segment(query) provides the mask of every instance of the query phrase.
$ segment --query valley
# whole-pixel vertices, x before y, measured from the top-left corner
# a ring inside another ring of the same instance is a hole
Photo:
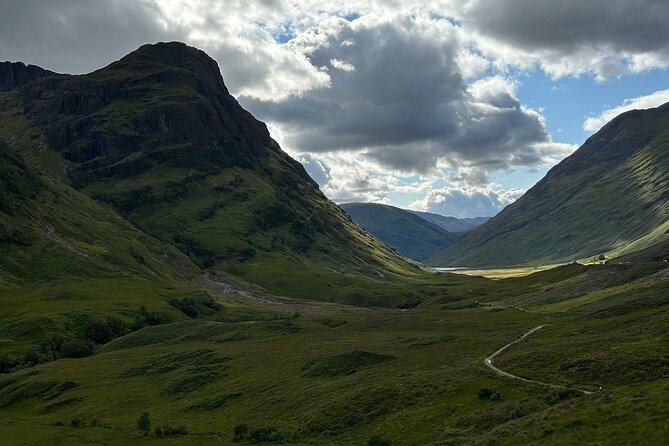
[[[450,231],[411,212],[385,205],[335,205],[303,168],[270,137],[269,131],[229,94],[216,62],[201,50],[176,42],[143,46],[108,66],[84,75],[59,74],[18,63],[0,65],[0,439],[8,444],[167,444],[426,445],[663,444],[669,417],[669,246],[666,241],[665,171],[667,106],[617,117],[522,198],[491,219],[435,219],[467,232]],[[419,262],[466,266],[467,270],[441,271]],[[626,202],[605,200],[619,185]],[[582,219],[574,218],[575,208],[591,209]],[[592,157],[592,169],[582,169]]]

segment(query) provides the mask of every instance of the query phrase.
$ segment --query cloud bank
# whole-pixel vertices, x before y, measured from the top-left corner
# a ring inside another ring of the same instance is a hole
[[[669,2],[662,0],[457,0],[364,0],[200,0],[195,2],[175,0],[51,0],[0,0],[0,58],[36,64],[58,72],[83,73],[105,65],[147,42],[179,40],[203,49],[218,61],[229,90],[260,119],[267,121],[274,137],[294,156],[302,161],[330,198],[342,201],[358,200],[388,202],[401,193],[419,206],[455,215],[489,215],[513,200],[517,193],[490,181],[490,173],[521,168],[547,168],[574,150],[575,145],[556,143],[548,132],[542,111],[522,102],[517,95],[518,83],[510,72],[529,72],[538,68],[553,78],[586,75],[600,81],[669,65]],[[652,106],[669,99],[666,91],[634,99],[586,120],[584,127],[591,132],[622,110]]]

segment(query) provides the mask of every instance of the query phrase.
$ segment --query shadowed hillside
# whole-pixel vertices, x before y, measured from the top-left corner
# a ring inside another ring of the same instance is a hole
[[[409,211],[386,205],[371,203],[348,203],[340,205],[356,222],[377,238],[395,249],[404,256],[420,261],[431,256],[454,243],[458,236],[453,234]]]

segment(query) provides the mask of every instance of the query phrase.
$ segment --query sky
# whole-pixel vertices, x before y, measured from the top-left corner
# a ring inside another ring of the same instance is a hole
[[[608,121],[628,109],[654,107],[669,101],[669,0],[455,0],[432,1],[394,0],[223,0],[0,0],[0,60],[21,61],[64,73],[86,73],[107,65],[143,44],[179,40],[208,52],[218,63],[228,89],[244,107],[266,123],[281,147],[305,166],[327,196],[337,202],[367,201],[461,217],[492,216],[515,200]]]

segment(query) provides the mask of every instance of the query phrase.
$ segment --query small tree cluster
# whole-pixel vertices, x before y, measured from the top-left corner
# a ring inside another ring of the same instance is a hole
[[[148,412],[143,412],[139,417],[137,421],[137,428],[144,436],[148,435],[151,431],[151,423],[150,418]]]

